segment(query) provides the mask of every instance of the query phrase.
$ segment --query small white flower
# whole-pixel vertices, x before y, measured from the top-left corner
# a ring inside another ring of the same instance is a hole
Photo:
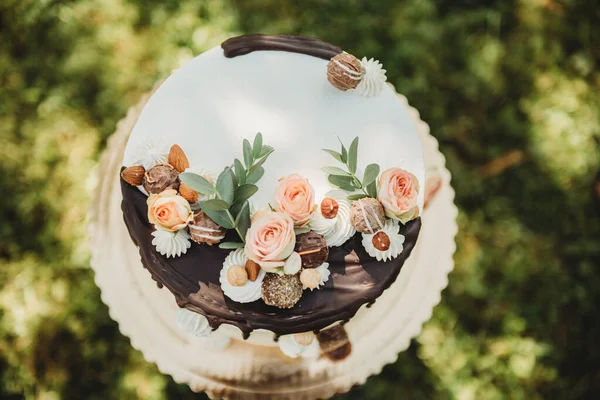
[[[364,73],[362,78],[355,90],[358,93],[364,96],[369,97],[373,96],[379,93],[383,88],[387,79],[386,75],[386,71],[383,67],[382,64],[372,58],[369,61],[365,56],[361,61],[361,65],[363,68]]]
[[[186,253],[191,246],[190,236],[186,230],[182,229],[175,232],[172,232],[156,227],[156,230],[152,234],[153,238],[152,243],[160,254],[168,256],[166,257],[176,257]]]
[[[374,234],[370,234],[362,233],[363,238],[362,243],[370,257],[374,257],[379,261],[387,261],[395,258],[403,252],[403,244],[406,238],[401,234],[399,232],[399,221],[388,219],[385,224],[382,230]],[[388,249],[384,251],[378,250],[373,244],[373,237],[380,232],[384,232],[390,238],[390,245]]]

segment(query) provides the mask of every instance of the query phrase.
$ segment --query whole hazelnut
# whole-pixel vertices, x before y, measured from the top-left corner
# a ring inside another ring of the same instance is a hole
[[[319,272],[315,269],[304,269],[300,275],[300,280],[304,288],[314,289],[318,288],[321,282],[321,276]]]
[[[158,164],[146,171],[144,178],[144,183],[143,185],[146,191],[151,194],[157,194],[169,189],[173,189],[178,190],[180,184],[178,171],[170,165],[166,164]]]
[[[236,287],[243,286],[248,280],[248,275],[244,266],[233,266],[228,269],[227,274],[227,278],[229,282],[232,286],[238,286]]]
[[[377,249],[381,251],[385,251],[389,249],[390,245],[390,239],[388,235],[384,232],[383,231],[379,231],[373,236],[372,241],[373,246]]]
[[[320,208],[322,216],[327,219],[332,219],[336,217],[338,213],[339,208],[339,204],[335,199],[331,198],[324,198],[320,204]]]
[[[341,53],[330,59],[327,68],[327,79],[333,86],[343,91],[356,88],[362,79],[363,73],[363,69],[359,60],[353,55],[346,53]]]

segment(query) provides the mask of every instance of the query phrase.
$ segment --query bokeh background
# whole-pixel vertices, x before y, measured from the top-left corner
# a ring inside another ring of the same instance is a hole
[[[398,361],[342,399],[501,399],[600,399],[600,183],[597,179],[600,163],[600,4],[594,0],[510,0],[506,1],[434,0],[272,0],[0,0],[0,397],[4,399],[202,399],[162,374],[134,350],[110,317],[94,283],[87,246],[86,218],[97,160],[117,122],[138,99],[169,72],[232,35],[253,32],[309,34],[340,45],[349,52],[382,59],[390,79],[430,125],[451,170],[460,214],[456,267],[431,320]]]

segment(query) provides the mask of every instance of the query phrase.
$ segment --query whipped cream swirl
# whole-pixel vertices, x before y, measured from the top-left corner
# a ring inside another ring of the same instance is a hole
[[[331,219],[324,218],[319,205],[310,223],[310,228],[315,232],[324,236],[328,246],[340,246],[352,237],[356,232],[350,221],[350,213],[351,203],[347,198],[347,194],[340,190],[331,190],[323,198],[331,198],[337,201],[339,207],[337,215]]]
[[[361,61],[361,65],[363,68],[363,75],[361,81],[355,89],[358,94],[368,97],[378,94],[383,88],[387,79],[386,75],[386,71],[383,67],[382,64],[372,58],[368,60],[365,56]]]
[[[379,261],[387,261],[395,258],[403,252],[403,244],[406,238],[401,234],[399,232],[399,221],[388,219],[381,230],[386,233],[390,240],[390,245],[388,249],[384,251],[378,250],[373,244],[372,239],[378,233],[370,234],[362,233],[362,243],[367,252],[370,256],[375,258]]]
[[[247,303],[255,301],[261,298],[262,282],[266,274],[264,270],[261,269],[257,278],[253,283],[250,279],[242,286],[234,286],[227,280],[227,273],[228,269],[234,266],[240,266],[244,267],[248,259],[243,248],[240,248],[230,253],[225,260],[220,273],[220,279],[221,287],[225,295],[234,301],[241,303]]]
[[[177,311],[176,323],[179,329],[183,332],[193,337],[205,337],[210,335],[212,331],[208,321],[204,316],[186,309],[182,308]]]
[[[280,350],[287,356],[291,358],[296,358],[300,357],[305,358],[314,358],[318,357],[320,353],[320,349],[318,339],[314,338],[311,343],[305,346],[298,343],[295,339],[294,334],[290,335],[284,335],[279,338],[278,343]]]
[[[186,230],[182,229],[175,232],[171,232],[157,227],[155,231],[151,233],[154,238],[152,239],[152,243],[160,254],[165,255],[167,258],[172,257],[176,257],[186,253],[189,248],[191,247],[190,236]]]
[[[158,164],[162,164],[167,163],[169,150],[169,146],[161,142],[149,140],[144,143],[135,154],[135,161],[132,165],[142,165],[146,171],[150,169],[154,166]]]

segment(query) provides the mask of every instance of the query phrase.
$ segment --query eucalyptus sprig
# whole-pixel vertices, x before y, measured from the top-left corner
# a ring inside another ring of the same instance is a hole
[[[352,193],[347,198],[351,200],[356,200],[367,197],[371,197],[375,198],[377,195],[376,184],[376,180],[379,174],[380,168],[378,164],[370,164],[365,168],[362,181],[356,176],[358,157],[358,151],[359,137],[356,137],[352,142],[348,150],[340,140],[341,148],[340,152],[323,148],[323,150],[345,166],[347,170],[342,169],[338,167],[322,167],[322,171],[328,173],[328,181],[342,190]],[[353,193],[357,191],[362,191],[362,193]]]
[[[262,135],[259,131],[255,137],[252,146],[248,140],[243,140],[243,154],[244,164],[237,157],[232,165],[227,166],[219,175],[215,184],[195,173],[180,173],[181,182],[203,195],[213,196],[215,198],[199,202],[200,208],[216,223],[226,229],[235,229],[242,242],[222,242],[219,247],[232,249],[244,246],[246,233],[250,226],[250,208],[248,200],[259,190],[256,184],[264,174],[263,164],[274,150],[271,146],[264,145]]]

